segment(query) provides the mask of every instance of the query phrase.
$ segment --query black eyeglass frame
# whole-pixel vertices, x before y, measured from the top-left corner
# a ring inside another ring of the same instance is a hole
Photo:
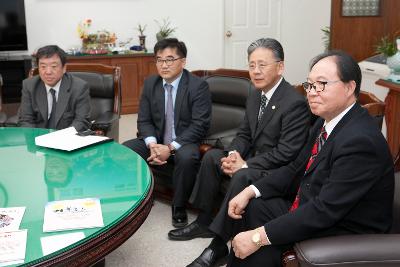
[[[165,63],[167,66],[171,66],[175,61],[183,58],[184,57],[180,57],[176,58],[170,58],[164,59],[158,58],[154,59],[156,60],[156,64],[161,66]]]
[[[318,93],[324,91],[327,84],[339,82],[342,80],[336,80],[334,81],[316,81],[312,83],[307,81],[302,83],[303,88],[307,93],[311,92],[311,89],[313,89]]]

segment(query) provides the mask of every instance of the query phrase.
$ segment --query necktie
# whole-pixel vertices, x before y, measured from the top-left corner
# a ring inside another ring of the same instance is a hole
[[[325,129],[325,127],[322,127],[321,131],[314,144],[312,148],[311,155],[308,162],[306,167],[305,172],[306,173],[313,162],[322,148],[327,139],[327,133]],[[298,208],[300,200],[300,196],[299,195],[300,191],[300,187],[295,198],[295,199],[289,211],[293,211]]]
[[[165,88],[166,89],[168,94],[167,97],[166,109],[165,118],[165,124],[163,142],[165,144],[170,144],[172,141],[172,135],[173,119],[174,114],[173,109],[173,104],[172,91],[173,87],[171,84],[167,84],[166,83]]]
[[[262,121],[261,120],[266,107],[267,101],[268,100],[266,96],[263,94],[262,93],[260,105],[260,109],[258,117],[258,122]]]
[[[52,104],[51,113],[48,122],[48,126],[47,128],[51,129],[55,129],[56,127],[55,123],[56,105],[57,103],[56,98],[56,94],[55,96],[56,91],[52,88],[51,87],[50,92],[52,96]]]

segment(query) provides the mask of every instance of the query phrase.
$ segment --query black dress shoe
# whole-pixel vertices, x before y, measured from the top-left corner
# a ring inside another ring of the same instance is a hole
[[[172,206],[172,225],[177,228],[180,228],[186,226],[188,223],[187,215],[186,210],[184,207],[176,207]]]
[[[203,238],[209,238],[214,237],[214,233],[210,231],[205,227],[201,226],[197,221],[195,221],[190,224],[182,228],[169,231],[168,236],[170,240],[190,240],[196,238],[202,237]]]
[[[194,260],[191,264],[187,265],[187,267],[201,267],[220,266],[226,264],[227,260],[227,257],[229,252],[226,246],[225,246],[224,250],[220,252],[217,251],[209,247],[206,248],[199,257]]]

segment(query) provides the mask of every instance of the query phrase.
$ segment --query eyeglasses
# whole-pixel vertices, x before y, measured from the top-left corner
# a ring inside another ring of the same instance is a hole
[[[302,85],[304,89],[307,93],[311,92],[311,89],[313,89],[317,92],[321,92],[324,91],[326,85],[328,84],[337,83],[335,82],[339,82],[342,80],[338,80],[334,81],[315,81],[314,83],[306,82],[302,83]]]
[[[162,66],[164,62],[167,66],[171,66],[176,60],[181,59],[183,58],[181,57],[177,58],[168,58],[166,59],[156,58],[156,64],[160,65],[161,66]]]
[[[282,62],[279,60],[277,61],[275,61],[271,63],[261,62],[257,65],[256,63],[250,63],[248,66],[249,70],[251,71],[255,71],[255,70],[258,66],[258,69],[262,72],[269,66],[274,64],[277,63]]]

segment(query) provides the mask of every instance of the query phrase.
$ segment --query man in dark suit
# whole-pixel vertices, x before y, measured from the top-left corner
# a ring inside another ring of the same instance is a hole
[[[139,138],[130,140],[124,144],[146,159],[153,168],[162,168],[172,173],[174,192],[172,207],[172,224],[176,227],[181,227],[187,225],[187,217],[185,206],[192,190],[200,160],[199,143],[205,136],[210,126],[211,114],[211,98],[207,82],[189,73],[185,68],[187,50],[185,44],[174,38],[168,38],[158,42],[153,49],[156,56],[156,64],[159,75],[150,77],[145,80],[141,98],[137,122]]]
[[[392,158],[386,142],[372,117],[357,102],[361,81],[361,72],[357,63],[348,55],[340,51],[330,51],[316,57],[312,62],[307,82],[303,83],[312,113],[321,117],[316,122],[312,129],[307,143],[296,159],[288,165],[271,172],[265,172],[266,178],[260,179],[236,195],[235,189],[231,188],[231,197],[235,196],[229,203],[228,214],[218,214],[221,223],[210,226],[225,241],[234,235],[229,266],[281,266],[281,253],[295,242],[317,237],[348,234],[377,233],[385,233],[389,231],[392,220],[392,210],[394,187],[394,175]],[[215,248],[208,248],[191,266],[204,266],[205,255],[220,250],[219,245],[215,244]]]
[[[253,85],[258,90],[253,90],[247,100],[245,116],[236,136],[226,151],[215,149],[208,151],[204,157],[198,174],[194,191],[192,197],[193,203],[200,211],[196,220],[184,228],[169,231],[169,238],[173,240],[187,240],[198,237],[210,237],[214,235],[207,229],[212,220],[221,181],[224,177],[232,176],[230,183],[241,183],[244,189],[250,182],[246,177],[251,173],[260,173],[264,170],[274,169],[286,164],[295,158],[305,142],[308,134],[310,116],[306,101],[282,76],[284,69],[284,53],[281,45],[276,39],[264,38],[252,43],[248,49],[249,72]],[[253,175],[257,178],[262,176]]]
[[[19,113],[19,125],[23,127],[63,129],[72,126],[78,131],[87,130],[90,126],[90,102],[89,87],[86,82],[67,73],[66,72],[66,54],[62,49],[55,45],[49,45],[39,49],[36,54],[36,60],[38,67],[39,75],[24,80],[23,84],[21,102]]]

